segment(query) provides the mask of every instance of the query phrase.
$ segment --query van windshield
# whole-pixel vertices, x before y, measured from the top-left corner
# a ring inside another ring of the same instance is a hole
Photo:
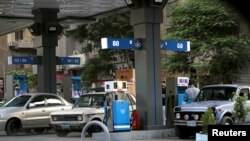
[[[104,101],[104,95],[102,94],[98,95],[100,94],[92,94],[90,95],[82,95],[78,100],[75,105],[75,107],[91,107],[96,106],[103,107]]]
[[[233,87],[209,87],[201,89],[199,93],[196,98],[196,101],[201,101],[218,100],[233,100],[233,98],[235,95],[237,88]]]

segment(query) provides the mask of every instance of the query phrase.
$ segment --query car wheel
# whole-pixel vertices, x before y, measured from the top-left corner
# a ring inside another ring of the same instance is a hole
[[[191,135],[191,130],[186,127],[182,126],[175,126],[175,128],[176,136],[182,139],[186,139],[190,137]]]
[[[92,133],[103,132],[103,129],[98,125],[92,125],[87,131],[87,135],[86,136],[92,137]]]
[[[234,122],[233,121],[231,117],[227,116],[223,117],[223,118],[221,122],[221,125],[233,125]]]
[[[68,131],[64,131],[56,130],[56,135],[59,137],[64,137],[68,135],[66,134],[70,133]]]
[[[41,134],[45,133],[45,130],[47,129],[43,128],[37,128],[33,129],[36,134]]]
[[[17,135],[21,128],[21,122],[17,120],[13,119],[9,120],[6,126],[6,131],[7,135],[11,136],[16,135]]]

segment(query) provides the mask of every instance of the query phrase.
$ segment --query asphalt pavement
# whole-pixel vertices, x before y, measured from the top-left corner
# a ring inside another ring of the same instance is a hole
[[[55,134],[54,133],[38,134],[22,134],[15,136],[8,136],[4,133],[6,132],[0,132],[0,141],[84,141],[80,139],[82,138],[81,137],[80,133],[76,132],[68,134],[66,137],[59,137]],[[152,139],[144,139],[144,140],[145,141],[180,141],[195,141],[195,139],[180,139],[176,137],[166,137],[168,138]],[[86,138],[85,141],[95,141],[91,138]],[[133,141],[143,141],[143,140],[132,140]],[[119,141],[123,141],[122,139]],[[118,141],[120,140],[115,140]]]

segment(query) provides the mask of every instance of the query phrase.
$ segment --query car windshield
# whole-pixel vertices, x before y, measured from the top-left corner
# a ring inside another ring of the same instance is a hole
[[[92,106],[96,107],[95,106],[99,107],[103,107],[104,101],[103,102],[104,98],[104,95],[91,94],[89,95],[82,95],[78,100],[74,106],[77,107],[94,107]]]
[[[23,96],[14,97],[8,101],[7,102],[6,101],[4,105],[1,106],[4,107],[20,107],[24,106],[31,97],[30,95],[21,95]]]
[[[201,89],[196,99],[196,101],[201,101],[218,100],[232,100],[236,92],[237,88],[233,87],[209,87]]]

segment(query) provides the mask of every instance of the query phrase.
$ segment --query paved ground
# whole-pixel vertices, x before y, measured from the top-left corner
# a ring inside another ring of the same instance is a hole
[[[0,141],[81,141],[81,138],[80,133],[70,133],[68,136],[64,137],[58,137],[54,134],[53,133],[38,135],[39,134],[26,135],[26,134],[15,136],[7,136],[4,132],[0,132]],[[184,139],[179,139],[176,137],[167,137],[169,138],[155,139],[147,139],[146,141],[180,141],[195,141],[195,139],[190,139],[182,140]],[[94,141],[90,138],[86,138],[86,140],[84,141]],[[141,140],[132,140],[135,141],[143,141]],[[123,139],[119,140],[122,141],[122,140]]]

